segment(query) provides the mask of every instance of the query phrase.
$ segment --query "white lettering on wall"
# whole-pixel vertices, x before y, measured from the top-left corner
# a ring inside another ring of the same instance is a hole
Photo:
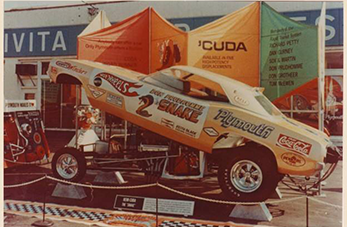
[[[174,24],[174,25],[182,30],[187,32],[190,31],[190,28],[188,24],[184,23],[178,23]]]
[[[329,25],[326,25],[326,30],[330,32],[329,33],[328,36],[327,34],[325,40],[327,41],[331,39],[335,36],[336,32],[335,28]],[[305,22],[307,19],[307,17],[303,16],[299,17],[289,17],[292,19],[296,21],[303,22]],[[326,19],[332,21],[336,20],[335,19],[334,17],[330,15],[326,15]],[[315,21],[315,25],[318,25],[320,17],[321,16],[317,17]]]
[[[18,43],[17,34],[13,33],[13,39],[15,47],[16,52],[20,52],[23,44],[25,33],[21,33],[20,41]]]
[[[11,34],[5,33],[4,36],[4,53],[8,53],[10,47],[13,45],[17,53],[25,51],[33,52],[38,51],[44,52],[49,50],[55,51],[60,50],[67,51],[67,48],[63,32],[58,30],[55,35],[48,31],[41,31],[39,32],[24,32],[19,34],[15,33]],[[48,40],[53,40],[54,37],[54,42],[48,42]]]
[[[52,49],[52,51],[54,51],[58,48],[62,48],[65,52],[66,48],[66,47],[62,31],[58,31],[56,35]]]
[[[327,34],[325,40],[327,41],[331,39],[335,36],[336,32],[335,28],[329,25],[327,25],[325,26],[327,31],[329,31],[329,32],[328,36]],[[334,21],[335,19],[334,17],[330,15],[326,15],[326,19],[330,21]],[[320,16],[316,18],[315,23],[317,26],[319,22]]]
[[[45,51],[45,47],[46,43],[45,45],[46,35],[48,35],[51,33],[48,31],[45,32],[40,32],[36,33],[40,36],[41,36],[41,51]]]
[[[300,16],[296,17],[291,17],[289,18],[295,21],[301,22],[305,22],[307,19],[307,17],[305,16]]]
[[[29,34],[29,51],[32,52],[33,52],[33,34],[31,31]]]

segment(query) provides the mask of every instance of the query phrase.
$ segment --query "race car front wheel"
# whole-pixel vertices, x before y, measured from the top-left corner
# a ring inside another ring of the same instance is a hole
[[[83,153],[73,148],[64,148],[60,150],[59,150],[54,154],[52,162],[52,169],[54,177],[65,180],[69,181],[76,182],[80,181],[84,176],[86,173],[86,162]]]
[[[241,150],[228,155],[220,166],[218,173],[218,178],[220,186],[224,194],[227,196],[228,200],[242,202],[252,202],[265,201],[275,189],[278,183],[278,175],[276,165],[271,158],[261,152],[250,152],[246,150]]]

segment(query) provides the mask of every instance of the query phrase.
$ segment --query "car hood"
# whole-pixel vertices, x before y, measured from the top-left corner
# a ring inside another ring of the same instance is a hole
[[[317,158],[313,156],[319,155],[317,153],[321,152],[321,155],[326,156],[326,148],[334,145],[333,144],[332,142],[326,134],[312,127],[302,123],[296,120],[288,118],[284,116],[281,117],[281,121],[283,121],[282,127],[284,127],[291,130],[300,140],[307,142],[315,146],[315,151],[311,153],[312,157],[311,158],[315,159]]]

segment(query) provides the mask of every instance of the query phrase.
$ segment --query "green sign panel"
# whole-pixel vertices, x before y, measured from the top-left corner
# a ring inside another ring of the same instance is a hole
[[[267,4],[263,3],[261,9],[261,86],[265,88],[264,94],[272,101],[280,97],[302,85],[314,78],[318,77],[318,32],[316,26],[311,26],[296,22],[278,13],[271,8]]]

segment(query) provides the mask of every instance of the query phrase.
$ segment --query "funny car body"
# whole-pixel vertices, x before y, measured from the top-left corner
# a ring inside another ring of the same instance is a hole
[[[56,176],[71,181],[81,180],[87,167],[86,160],[91,155],[92,165],[102,169],[123,168],[131,161],[130,168],[136,164],[138,170],[149,174],[157,171],[161,177],[176,179],[188,179],[203,176],[205,172],[214,167],[218,170],[218,182],[225,195],[232,201],[262,201],[267,199],[285,174],[311,176],[320,172],[327,163],[336,163],[339,158],[338,150],[324,133],[284,116],[262,93],[262,88],[254,88],[224,76],[189,66],[176,66],[146,75],[122,68],[84,60],[64,60],[59,59],[51,61],[48,73],[54,82],[59,83],[79,84],[83,87],[92,106],[116,116],[137,126],[135,144],[118,149],[111,149],[123,143],[111,138],[109,142],[96,142],[94,152],[83,152],[83,147],[66,147],[55,153],[52,168]],[[64,157],[74,161],[64,162]],[[104,148],[100,150],[100,144],[104,144]]]

